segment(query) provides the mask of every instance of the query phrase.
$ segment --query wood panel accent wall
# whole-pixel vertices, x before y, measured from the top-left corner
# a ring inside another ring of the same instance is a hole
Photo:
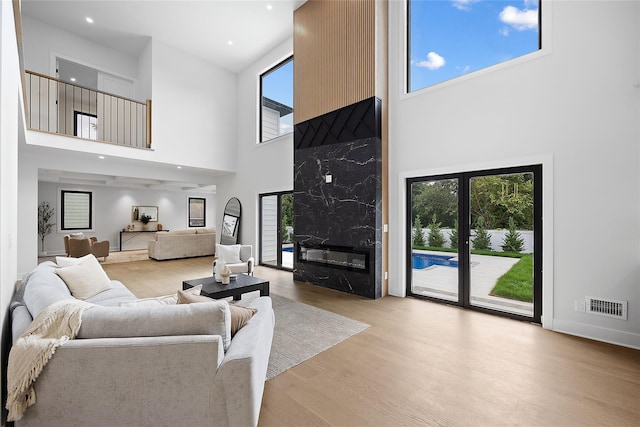
[[[388,65],[388,0],[309,0],[294,12],[294,125],[375,96],[382,101],[382,223],[388,225],[388,116],[387,107],[388,85],[387,71]],[[383,233],[382,272],[388,272],[388,233]],[[384,279],[382,292],[385,296],[388,291],[388,281]]]
[[[382,97],[376,91],[377,52],[376,45],[376,11],[382,9],[382,2],[374,0],[310,0],[294,12],[294,125],[329,112],[374,96]],[[384,2],[384,13],[386,17],[386,2]]]

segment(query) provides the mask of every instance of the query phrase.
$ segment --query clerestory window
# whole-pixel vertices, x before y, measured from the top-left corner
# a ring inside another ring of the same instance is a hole
[[[449,0],[445,1],[423,0],[407,0],[408,45],[407,60],[407,91],[412,92],[534,52],[541,48],[540,28],[541,0]]]
[[[260,120],[259,127],[260,131],[259,142],[264,142],[283,135],[293,132],[293,57],[291,56],[264,73],[260,77]]]

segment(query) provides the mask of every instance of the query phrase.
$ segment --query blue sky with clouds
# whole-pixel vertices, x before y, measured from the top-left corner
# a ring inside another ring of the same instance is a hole
[[[263,96],[264,96],[288,106],[293,106],[293,60],[273,71],[263,78],[262,86]]]
[[[411,0],[410,5],[410,92],[441,82],[538,50],[538,0]]]

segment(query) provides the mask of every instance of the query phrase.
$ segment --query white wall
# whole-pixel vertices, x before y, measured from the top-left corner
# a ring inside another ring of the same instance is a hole
[[[243,71],[237,78],[237,153],[238,163],[236,173],[221,178],[217,185],[217,218],[221,218],[227,200],[231,197],[238,197],[242,205],[241,232],[241,243],[254,245],[254,255],[258,261],[258,217],[259,202],[258,195],[264,193],[293,190],[293,134],[288,134],[258,145],[259,79],[260,74],[290,56],[294,50],[292,37],[281,44]]]
[[[19,61],[16,36],[14,30],[14,17],[11,2],[3,1],[0,4],[0,26],[2,30],[0,34],[0,192],[0,313],[0,330],[2,334],[0,341],[0,353],[3,364],[8,350],[5,343],[8,338],[7,329],[9,324],[5,321],[7,317],[10,300],[13,294],[17,278],[17,238],[18,198],[17,191],[18,169],[18,143],[24,140],[24,117],[20,101],[20,93],[21,89]],[[0,382],[4,380],[0,372]]]
[[[236,91],[237,79],[235,75],[221,68],[208,63],[161,42],[153,40],[152,59],[153,102],[152,135],[153,145],[158,161],[181,164],[225,171],[233,171],[236,165]]]
[[[22,15],[25,69],[54,77],[54,57],[61,57],[117,76],[126,78],[135,82],[138,80],[138,59],[124,53],[77,36],[71,33],[27,16]],[[145,98],[135,97],[143,102]]]
[[[137,93],[138,99],[143,100],[152,99],[152,47],[153,41],[149,39],[149,41],[140,55],[138,59],[138,76],[139,78],[137,88]]]
[[[57,255],[64,254],[64,245],[63,236],[69,232],[59,231],[60,221],[59,189],[68,189],[93,191],[94,205],[94,232],[84,232],[88,236],[95,236],[100,241],[109,240],[111,251],[119,251],[119,232],[129,224],[135,224],[139,230],[140,223],[132,221],[131,216],[132,206],[158,206],[158,223],[162,224],[164,230],[174,230],[188,228],[188,197],[200,197],[206,199],[206,223],[209,228],[216,225],[215,208],[215,195],[198,193],[124,188],[66,184],[47,182],[40,182],[38,186],[38,202],[47,201],[55,208],[56,225],[53,232],[45,238],[45,250],[48,255]],[[150,223],[148,228],[152,229],[158,224]]]
[[[403,94],[402,85],[404,72],[403,11],[401,2],[390,2],[390,259],[390,291],[396,295],[404,295],[404,226],[405,208],[404,179],[408,177],[525,164],[532,161],[543,164],[544,246],[543,325],[547,328],[640,348],[640,245],[639,90],[639,3],[623,1],[546,1],[543,8],[543,52],[410,95]],[[625,321],[574,312],[574,300],[584,300],[585,295],[629,301],[629,320]]]

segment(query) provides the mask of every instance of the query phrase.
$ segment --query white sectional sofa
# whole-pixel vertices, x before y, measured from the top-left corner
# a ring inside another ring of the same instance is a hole
[[[78,337],[60,346],[35,382],[37,402],[27,410],[22,420],[16,422],[16,426],[46,426],[54,424],[68,426],[206,426],[257,426],[272,340],[275,320],[270,297],[259,297],[248,305],[259,310],[231,339],[229,331],[229,307],[226,301],[194,304],[142,305],[120,307],[122,301],[135,301],[135,296],[120,282],[111,280],[111,288],[85,300],[98,306],[84,311]],[[57,301],[74,298],[65,283],[55,272],[57,264],[47,261],[39,265],[22,283],[11,304],[12,333],[14,344],[40,311]]]
[[[195,229],[175,230],[164,232],[156,232],[152,240],[148,241],[148,247],[149,257],[156,260],[162,260],[215,255],[215,250],[216,232],[215,228],[193,228]]]

